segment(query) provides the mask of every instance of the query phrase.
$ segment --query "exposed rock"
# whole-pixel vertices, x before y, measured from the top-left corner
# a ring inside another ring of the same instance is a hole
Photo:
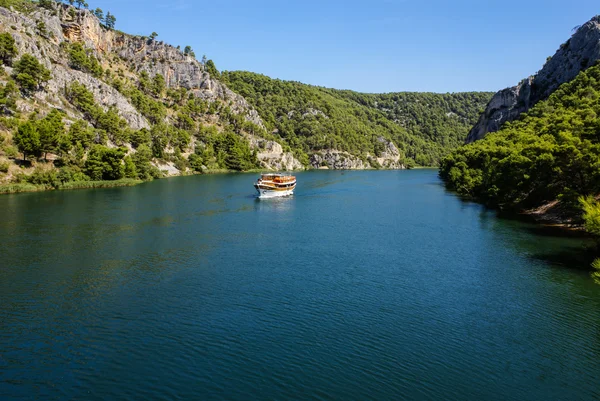
[[[47,92],[39,92],[36,96],[43,98],[50,102],[54,103],[60,101],[60,94],[64,92],[64,88],[68,87],[73,81],[77,81],[85,86],[88,90],[92,92],[97,103],[101,105],[105,110],[109,107],[114,106],[118,112],[127,122],[132,129],[150,128],[150,125],[145,117],[140,114],[122,94],[112,87],[97,79],[88,74],[68,69],[61,65],[55,65],[52,69],[52,79],[47,83]]]
[[[180,170],[177,169],[172,162],[167,162],[163,163],[158,162],[154,163],[153,163],[157,168],[167,176],[177,176],[181,174]]]
[[[303,119],[307,117],[312,116],[316,117],[317,116],[321,116],[326,119],[330,118],[324,113],[320,110],[311,108],[308,108],[303,114],[302,112],[302,117]],[[287,113],[287,114],[288,119],[292,119],[296,112],[297,111],[292,110]]]
[[[260,138],[250,136],[248,137],[251,149],[257,149],[257,157],[262,167],[270,170],[287,171],[303,169],[303,165],[289,152],[284,152],[282,146],[276,142]]]
[[[326,150],[313,154],[310,158],[310,165],[314,168],[319,169],[317,168],[327,167],[330,169],[346,170],[367,169],[372,167],[370,165],[357,157],[350,154],[349,153],[336,150]]]
[[[168,88],[177,88],[182,87],[191,91],[198,97],[210,102],[225,101],[234,113],[243,115],[245,119],[263,128],[264,125],[257,111],[252,108],[243,97],[233,92],[218,80],[211,77],[203,65],[194,58],[184,54],[181,50],[162,42],[143,37],[126,35],[120,32],[104,29],[99,23],[97,18],[88,12],[80,12],[74,21],[63,23],[62,28],[66,39],[73,41],[82,41],[86,46],[101,54],[115,53],[139,72],[144,71],[148,73],[150,77],[160,74],[164,77]]]
[[[385,151],[380,152],[379,156],[376,158],[377,162],[381,167],[389,169],[403,169],[406,167],[400,161],[400,153],[394,143],[380,136],[377,141],[385,145]]]
[[[556,53],[535,76],[525,79],[517,86],[500,91],[492,98],[485,111],[467,137],[467,143],[483,138],[487,133],[498,131],[504,123],[515,120],[521,113],[526,112],[538,102],[547,99],[560,85],[573,79],[583,70],[595,64],[600,58],[600,16],[596,16],[579,28],[573,36],[565,43],[559,49]]]
[[[312,168],[319,169],[325,168],[330,169],[355,170],[376,168],[397,169],[405,169],[405,165],[401,161],[401,155],[394,143],[382,137],[377,140],[385,145],[385,150],[381,152],[378,157],[372,156],[367,154],[367,162],[358,157],[347,152],[331,149],[318,152],[311,155],[310,160],[310,165]]]
[[[75,110],[63,101],[64,89],[75,80],[86,86],[93,94],[96,102],[105,108],[115,106],[119,113],[133,129],[150,128],[149,123],[130,103],[124,96],[115,89],[96,78],[88,74],[70,69],[67,65],[68,63],[60,49],[60,43],[70,38],[63,36],[64,27],[59,15],[52,15],[49,11],[39,10],[29,16],[10,12],[6,9],[0,7],[0,25],[4,28],[8,28],[14,39],[20,55],[27,53],[32,54],[52,72],[52,78],[45,86],[45,91],[36,93],[35,97],[38,103],[46,103],[50,106],[63,109],[71,117],[77,117]],[[98,20],[86,11],[81,11],[76,14],[86,22],[85,29],[67,30],[72,37],[81,38],[88,29],[101,31]],[[43,20],[46,26],[46,30],[51,40],[36,40],[36,20]],[[27,106],[21,106],[23,111],[27,110]],[[7,71],[9,74],[13,71],[7,67]],[[66,17],[68,13],[61,14]],[[92,18],[96,22],[92,24]]]

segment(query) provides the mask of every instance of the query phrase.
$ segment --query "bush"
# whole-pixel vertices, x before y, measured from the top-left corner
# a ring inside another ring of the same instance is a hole
[[[92,55],[88,53],[81,43],[72,43],[68,49],[68,52],[70,63],[71,68],[82,71],[87,72],[91,74],[95,77],[101,77],[104,72],[100,64],[96,58]]]
[[[95,145],[89,153],[85,165],[85,172],[91,179],[96,181],[103,180],[118,180],[125,177],[125,167],[123,164],[123,158],[125,155],[125,149],[121,148],[117,149],[112,149],[99,145]]]
[[[0,172],[4,173],[8,173],[9,169],[9,163],[7,162],[0,162]]]
[[[11,66],[12,60],[17,54],[18,50],[15,44],[15,41],[11,34],[7,33],[2,33],[0,36],[0,63]]]
[[[60,185],[60,181],[58,178],[57,172],[55,169],[45,170],[38,167],[34,171],[31,175],[25,178],[26,182],[31,184],[43,186],[49,188],[56,188]]]

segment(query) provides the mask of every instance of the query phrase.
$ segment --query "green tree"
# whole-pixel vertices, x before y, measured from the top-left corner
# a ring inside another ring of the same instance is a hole
[[[117,180],[123,178],[125,174],[125,167],[123,163],[123,158],[125,155],[125,150],[121,148],[116,149],[112,149],[99,145],[93,146],[88,155],[85,165],[85,173],[93,180]]]
[[[130,156],[135,165],[137,174],[140,179],[147,180],[151,179],[157,174],[152,167],[151,162],[152,156],[152,152],[150,148],[147,144],[143,144],[138,147],[136,152]]]
[[[32,155],[36,156],[40,154],[40,150],[41,146],[40,137],[34,122],[29,121],[19,126],[13,138],[13,141],[19,150],[19,151],[23,153],[23,160],[27,160],[27,155]]]
[[[158,97],[162,97],[164,91],[165,91],[166,87],[166,83],[164,77],[160,74],[156,74],[153,79],[152,82],[152,91],[154,95]]]
[[[65,127],[63,121],[63,116],[61,112],[55,109],[54,109],[44,118],[36,122],[37,130],[39,134],[40,144],[40,150],[44,155],[45,160],[48,152],[55,152],[58,148],[59,142],[65,134]]]
[[[36,28],[37,34],[46,38],[48,38],[48,33],[46,25],[44,21],[39,20],[36,24]]]
[[[220,74],[212,60],[208,60],[206,63],[206,69],[209,74],[214,78],[219,78],[220,76]]]
[[[46,9],[51,10],[53,9],[53,1],[51,0],[39,0],[39,6]]]
[[[11,34],[7,33],[0,33],[0,61],[5,65],[12,65],[13,58],[17,55],[18,51],[16,46],[15,41]]]
[[[96,104],[93,94],[82,84],[76,81],[75,80],[66,90],[66,97],[76,108],[84,114],[86,118],[94,124],[97,124],[97,121],[103,113],[102,109]]]
[[[104,13],[102,9],[100,8],[96,8],[93,12],[94,15],[101,21],[105,20],[104,19]]]
[[[49,70],[42,65],[35,57],[29,54],[24,54],[18,62],[14,63],[14,71],[13,76],[16,82],[20,85],[22,90],[26,93],[30,93],[37,90],[46,82],[51,79],[51,74]]]
[[[158,35],[156,32],[152,32],[152,34],[150,36],[150,40],[154,41]]]
[[[71,146],[77,146],[78,144],[84,149],[89,148],[92,144],[95,136],[94,131],[84,120],[78,120],[70,126],[68,136],[71,142]]]
[[[0,85],[0,113],[5,114],[10,114],[16,111],[16,101],[18,94],[18,88],[13,80],[9,80],[5,85]]]
[[[88,54],[88,53],[81,43],[74,43],[69,46],[68,50],[70,65],[70,67],[74,69],[91,73],[94,77],[101,77],[103,73],[103,69],[97,59],[92,55]]]
[[[195,57],[195,53],[193,51],[192,47],[188,45],[184,49],[184,53],[186,56]]]
[[[585,226],[586,231],[594,235],[598,239],[600,239],[600,203],[591,196],[586,197],[580,197],[579,201],[583,210],[584,228]],[[596,270],[592,273],[592,277],[597,284],[600,284],[600,257],[593,262],[592,267]]]
[[[116,17],[109,12],[107,12],[105,18],[105,24],[107,28],[112,30],[113,29],[115,28],[116,21],[117,21]]]
[[[126,156],[124,159],[124,174],[125,178],[130,178],[134,179],[138,178],[138,176],[137,169],[135,164],[130,156]]]

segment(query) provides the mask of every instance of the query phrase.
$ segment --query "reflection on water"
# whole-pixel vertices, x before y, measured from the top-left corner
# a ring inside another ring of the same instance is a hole
[[[283,213],[288,212],[293,208],[295,200],[294,198],[295,194],[290,196],[269,198],[255,198],[254,205],[254,209],[258,211],[265,212]]]

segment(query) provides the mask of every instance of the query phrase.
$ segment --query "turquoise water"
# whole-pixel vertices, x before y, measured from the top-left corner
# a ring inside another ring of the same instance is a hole
[[[600,398],[600,291],[575,257],[585,240],[559,237],[522,222],[500,219],[477,204],[465,203],[443,189],[434,170],[362,172],[317,171],[298,174],[299,187],[291,198],[260,200],[253,198],[252,175],[198,176],[161,180],[131,188],[20,194],[0,197],[0,400],[25,399],[202,399],[400,400],[404,399],[591,400]]]

